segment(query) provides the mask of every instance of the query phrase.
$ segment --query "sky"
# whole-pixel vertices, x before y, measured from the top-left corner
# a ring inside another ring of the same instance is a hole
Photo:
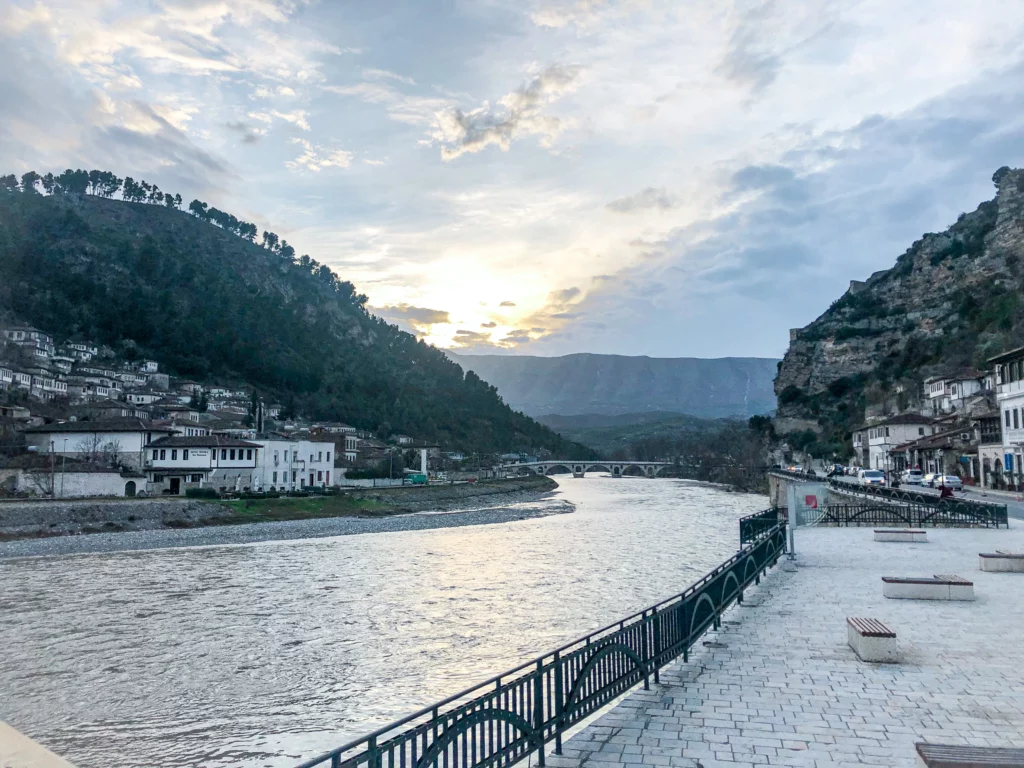
[[[374,311],[435,344],[462,352],[553,355],[586,352],[671,357],[782,356],[791,329],[811,322],[855,280],[886,268],[924,232],[941,230],[994,194],[991,175],[1000,165],[1024,166],[1024,5],[1017,1],[690,2],[681,0],[283,0],[0,0],[0,174],[94,168],[145,179],[188,200],[196,197],[277,234],[357,285]]]

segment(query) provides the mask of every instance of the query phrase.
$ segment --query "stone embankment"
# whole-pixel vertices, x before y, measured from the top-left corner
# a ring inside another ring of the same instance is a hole
[[[215,501],[187,499],[132,499],[128,500],[32,501],[9,501],[0,503],[0,541],[18,539],[83,534],[187,528],[243,522],[235,509]],[[343,498],[347,503],[339,508],[338,516],[372,515],[376,517],[431,510],[448,511],[533,500],[558,486],[548,477],[529,477],[469,484],[418,486],[347,491],[334,498]],[[366,502],[366,510],[361,509],[361,502]]]

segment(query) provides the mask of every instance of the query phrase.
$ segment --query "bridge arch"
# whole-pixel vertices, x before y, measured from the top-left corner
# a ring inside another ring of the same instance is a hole
[[[424,754],[416,764],[417,768],[425,768],[432,765],[459,736],[473,728],[488,722],[502,722],[511,726],[524,736],[538,749],[543,749],[543,739],[525,719],[513,712],[501,709],[483,709],[468,714],[451,723]]]

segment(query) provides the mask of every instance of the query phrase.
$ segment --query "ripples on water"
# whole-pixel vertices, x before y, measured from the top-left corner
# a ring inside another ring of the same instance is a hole
[[[763,497],[734,494],[687,481],[590,477],[561,479],[558,496],[577,505],[577,513],[503,524],[244,545],[0,561],[0,716],[82,768],[146,766],[290,766],[682,589],[738,548],[737,518],[763,507]]]

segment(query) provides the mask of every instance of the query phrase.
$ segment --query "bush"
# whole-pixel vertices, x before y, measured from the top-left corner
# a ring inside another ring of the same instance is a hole
[[[220,494],[213,488],[207,488],[185,488],[185,496],[189,498],[208,498],[213,499],[220,498]]]
[[[793,404],[805,401],[805,393],[798,387],[794,385],[787,385],[779,394],[778,399],[779,405]]]

